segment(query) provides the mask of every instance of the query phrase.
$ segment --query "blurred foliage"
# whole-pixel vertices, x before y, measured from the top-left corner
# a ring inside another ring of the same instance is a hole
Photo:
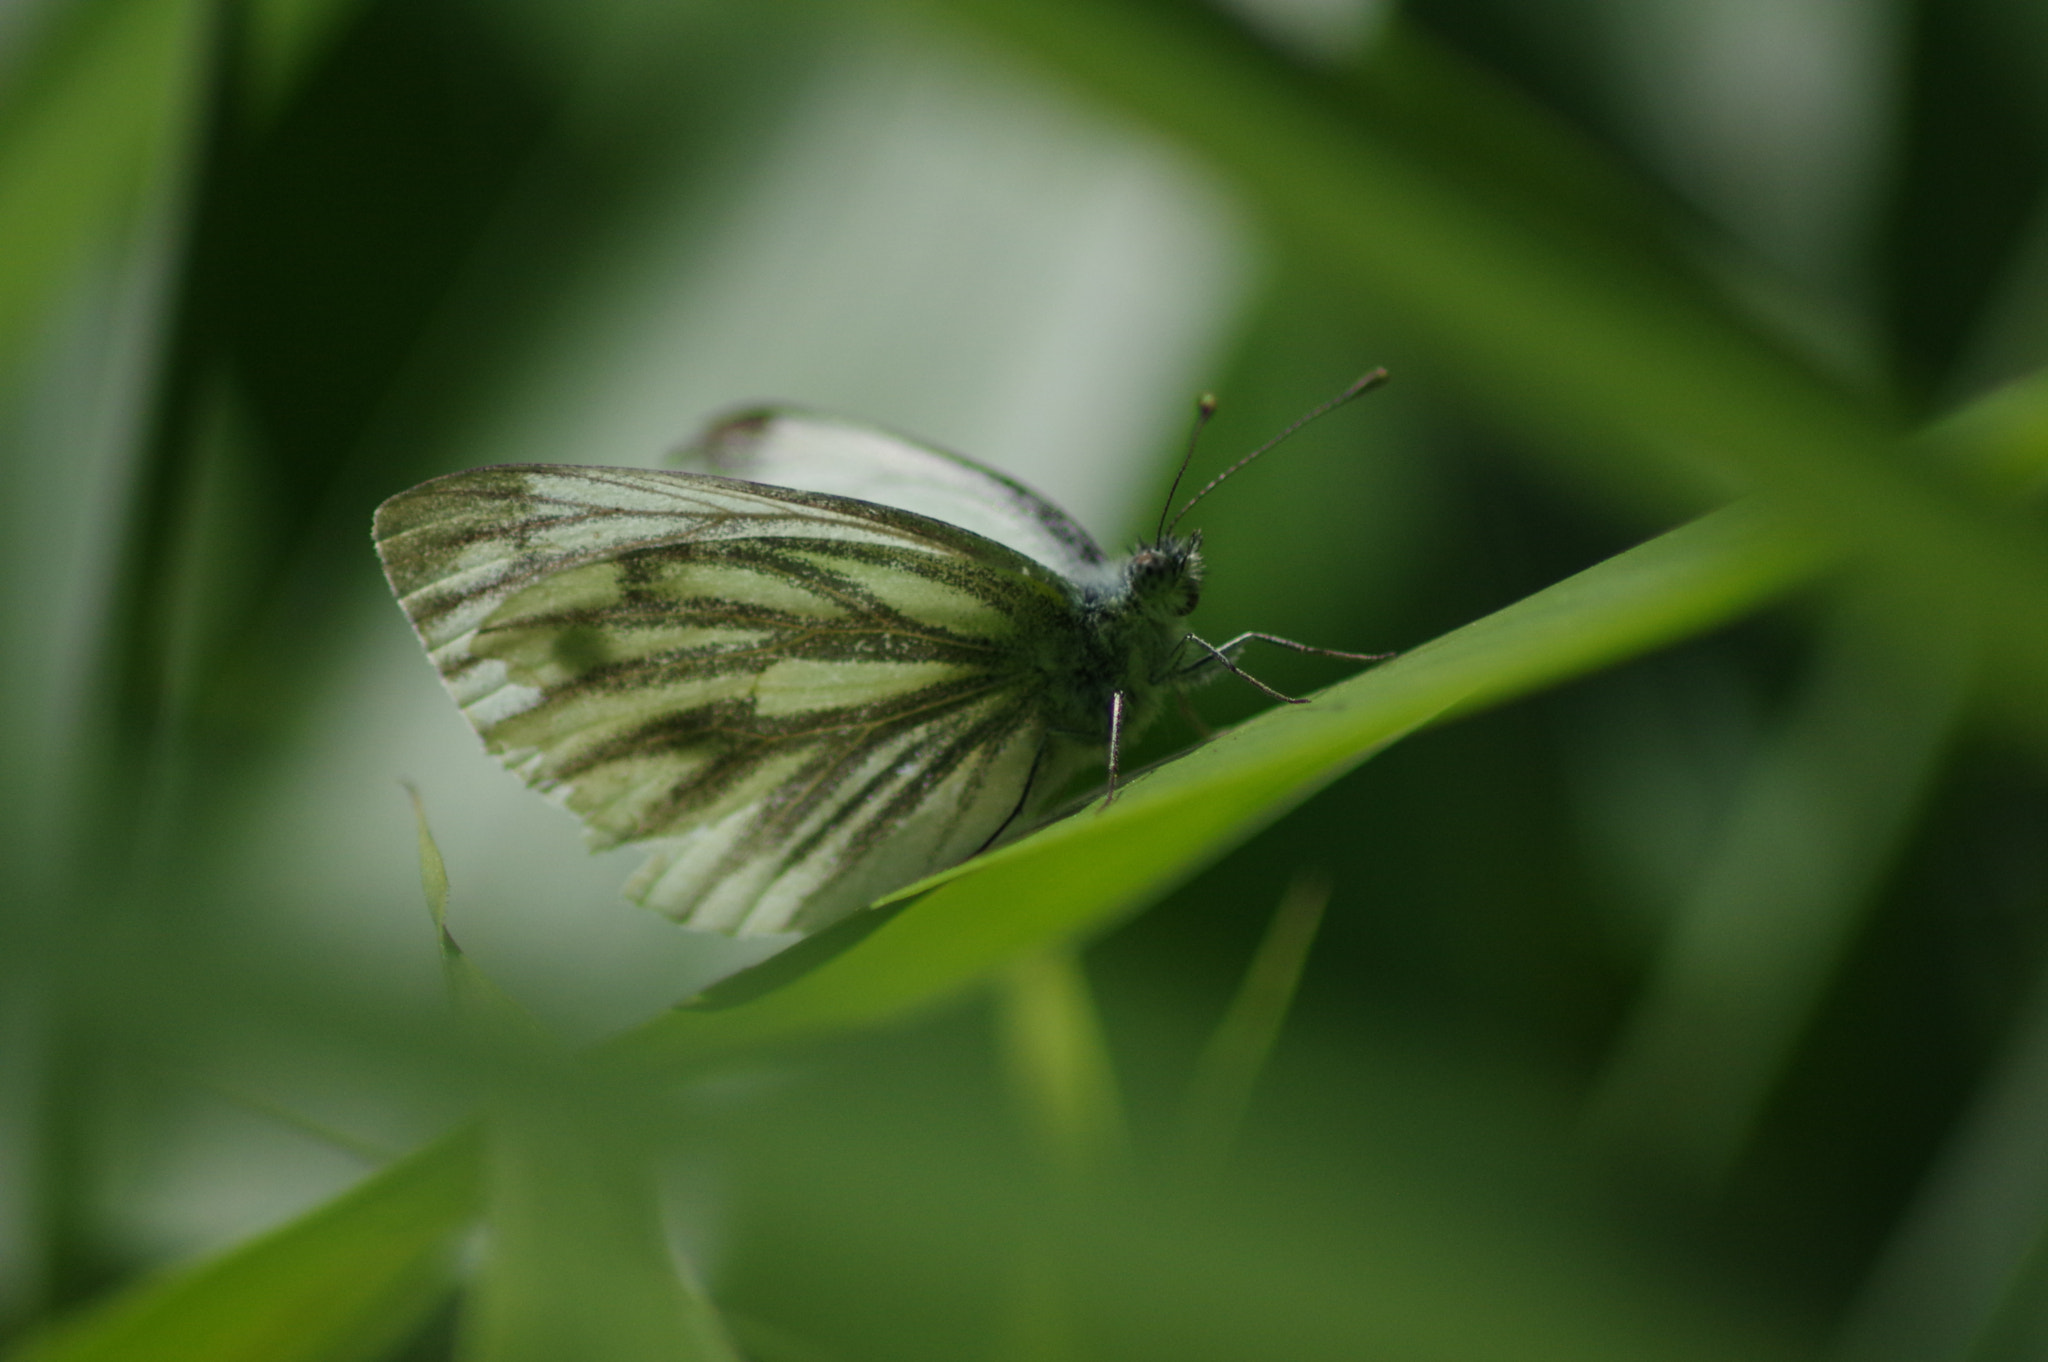
[[[2048,8],[2034,0],[1409,0],[777,0],[36,0],[0,15],[0,481],[7,901],[0,923],[0,1319],[11,1357],[109,1359],[1413,1357],[2019,1359],[2048,1349],[2048,538]],[[1272,712],[1249,687],[1200,694],[1213,743],[1177,717],[1146,738],[1129,792],[770,959],[671,928],[616,899],[626,866],[579,860],[573,828],[480,755],[389,602],[366,537],[376,502],[433,472],[508,459],[652,463],[720,405],[784,397],[906,427],[1000,462],[1106,531],[1150,525],[1196,392],[1224,398],[1198,459],[1217,468],[1374,363],[1395,385],[1313,427],[1205,503],[1205,633],[1255,629],[1404,655],[1353,678],[1325,658],[1260,656],[1260,675],[1317,701]]]

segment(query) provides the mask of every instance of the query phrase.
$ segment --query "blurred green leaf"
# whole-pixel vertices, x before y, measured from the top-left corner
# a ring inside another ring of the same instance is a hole
[[[81,3],[44,6],[51,18],[0,107],[0,358],[13,357],[43,309],[94,251],[108,248],[152,200],[170,190],[193,149],[186,142],[198,124],[191,114],[200,92],[213,6],[198,0],[85,0]],[[360,0],[255,0],[249,4],[254,87],[263,105],[275,107]]]
[[[791,1323],[854,1358],[952,1359],[986,1354],[987,1316],[1000,1308],[989,1290],[1032,1235],[1041,1235],[1079,1334],[1078,1356],[1132,1362],[1396,1360],[1754,1362],[1804,1357],[1798,1326],[1748,1298],[1685,1290],[1686,1268],[1615,1235],[1598,1205],[1564,1200],[1547,1175],[1570,1158],[1555,1137],[1570,1111],[1461,1061],[1438,1037],[1408,1037],[1416,1052],[1396,1058],[1381,1043],[1324,1031],[1293,1050],[1287,1080],[1225,1178],[1193,1186],[1140,1167],[1066,1204],[965,1126],[953,1086],[970,1077],[967,1067],[942,1068],[931,1046],[892,1039],[850,1047],[855,1062],[824,1068],[752,1109],[734,1111],[728,1141],[747,1176],[750,1232],[720,1273],[742,1308],[780,1300]],[[932,1301],[958,1306],[941,1319],[923,1309]]]
[[[1213,1180],[1221,1174],[1260,1075],[1282,1028],[1330,897],[1331,886],[1327,874],[1300,871],[1286,888],[1235,997],[1204,1049],[1190,1083],[1182,1117],[1182,1165],[1186,1176],[1195,1181]]]
[[[2048,1164],[2039,1156],[2048,1139],[2048,977],[2038,980],[1990,1075],[1942,1150],[1843,1322],[1835,1355],[1844,1362],[1942,1362],[2039,1356],[2048,1302]]]
[[[251,83],[260,111],[274,110],[361,5],[363,0],[246,0],[249,13]]]
[[[1113,1163],[1124,1151],[1126,1133],[1113,1065],[1082,965],[1070,949],[1055,948],[1023,954],[1003,974],[1000,991],[1003,1038],[1011,1084],[1024,1116],[1053,1175],[1077,1184]]]
[[[382,1356],[418,1325],[452,1285],[454,1240],[476,1214],[475,1145],[467,1140],[442,1141],[372,1176],[338,1199],[197,1267],[133,1288],[10,1355],[13,1362],[366,1362]]]
[[[489,1238],[481,1274],[469,1297],[460,1356],[467,1362],[555,1362],[568,1358],[598,1362],[740,1362],[715,1309],[666,1240],[652,1161],[621,1127],[614,1107],[601,1103],[592,1108],[526,1103],[492,1121],[485,1158]],[[594,1109],[607,1113],[602,1122],[590,1118]]]
[[[1927,433],[1933,448],[1958,459],[1970,472],[1982,477],[1988,489],[2003,496],[2038,496],[2048,484],[2048,374],[2037,374],[2006,384],[1940,422]]]
[[[162,192],[183,152],[201,59],[207,6],[194,0],[96,0],[62,11],[0,111],[0,358],[13,358],[48,301],[63,289],[94,250],[107,248],[142,209],[151,192]]]
[[[1872,601],[1845,604],[1820,644],[1806,691],[1749,770],[1720,843],[1680,905],[1649,985],[1625,1027],[1593,1103],[1598,1136],[1704,1184],[1721,1183],[1732,1169],[1866,913],[1932,783],[1961,713],[1973,661],[1973,640],[1964,632],[1932,637],[1912,656],[1877,640]]]

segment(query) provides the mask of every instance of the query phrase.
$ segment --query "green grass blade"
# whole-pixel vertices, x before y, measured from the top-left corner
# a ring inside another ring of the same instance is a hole
[[[379,1172],[336,1200],[204,1263],[131,1289],[10,1355],[11,1362],[367,1362],[383,1356],[419,1324],[451,1286],[454,1242],[476,1213],[476,1151],[472,1141],[447,1139]]]
[[[1085,973],[1072,949],[1056,948],[1022,954],[1001,977],[998,998],[1006,1065],[1017,1102],[1049,1168],[1062,1180],[1078,1183],[1116,1161],[1125,1149],[1125,1125],[1113,1066]]]
[[[1320,873],[1301,873],[1288,884],[1235,998],[1198,1059],[1182,1116],[1181,1168],[1192,1184],[1221,1174],[1257,1083],[1287,1015],[1331,893],[1329,879]]]
[[[724,1010],[670,1012],[611,1047],[617,1062],[661,1066],[692,1057],[882,1020],[965,988],[1025,950],[1102,931],[1381,748],[1430,722],[1508,699],[1696,633],[1756,608],[1817,570],[1818,555],[1757,505],[1727,509],[1646,543],[1321,694],[1314,703],[1273,710],[1137,780],[1108,808],[1093,808],[905,893],[915,900],[845,952],[778,990]]]
[[[13,358],[43,309],[94,251],[105,248],[136,214],[183,148],[199,69],[204,6],[187,0],[101,0],[63,13],[0,111],[0,362]]]
[[[1613,1227],[1598,1198],[1560,1197],[1584,1172],[1567,1154],[1568,1113],[1533,1086],[1475,1079],[1432,1042],[1414,1051],[1303,1044],[1279,1108],[1287,1118],[1255,1133],[1228,1178],[1195,1194],[1177,1180],[1148,1176],[1105,1179],[1063,1217],[1049,1214],[1006,1151],[968,1148],[924,1101],[915,1066],[812,1065],[817,1085],[800,1099],[760,1111],[733,1132],[754,1154],[754,1185],[773,1237],[755,1250],[792,1264],[858,1259],[864,1283],[910,1283],[923,1300],[980,1300],[1024,1237],[1042,1226],[1060,1273],[1043,1284],[1067,1294],[1085,1359],[1263,1362],[1595,1362],[1786,1362],[1815,1355],[1797,1318],[1714,1286]],[[857,1337],[833,1339],[852,1358],[891,1358],[887,1317]],[[838,1293],[804,1317],[827,1331],[851,1298]],[[987,1357],[991,1348],[925,1346],[917,1357]],[[1063,1340],[1043,1328],[1016,1340],[1049,1349]]]
[[[1755,1126],[1929,789],[1966,697],[1973,650],[1968,637],[1931,638],[1912,656],[1875,636],[1867,610],[1846,609],[1823,641],[1807,691],[1753,764],[1721,842],[1675,914],[1661,958],[1600,1083],[1591,1113],[1595,1136],[1706,1185],[1722,1181],[1745,1149]]]
[[[1017,1228],[1005,1277],[1004,1306],[993,1355],[1001,1362],[1071,1362],[1086,1355],[1065,1236],[1074,1206],[1085,1204],[1126,1153],[1127,1135],[1113,1064],[1078,952],[1063,945],[1021,954],[1000,977],[996,994],[1006,1070],[1015,1100],[1036,1145],[1051,1197]]]
[[[250,84],[260,112],[274,112],[361,6],[361,0],[249,0],[250,50]]]
[[[2048,373],[2038,373],[2000,387],[1938,423],[1926,433],[1937,449],[1957,460],[1995,494],[2015,498],[2039,497],[2048,487]]]

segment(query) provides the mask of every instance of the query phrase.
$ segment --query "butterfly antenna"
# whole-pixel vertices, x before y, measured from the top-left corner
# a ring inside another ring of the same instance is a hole
[[[1153,542],[1157,543],[1167,532],[1167,516],[1179,487],[1192,460],[1200,435],[1217,409],[1217,399],[1213,393],[1204,393],[1198,400],[1196,414],[1188,438],[1184,456],[1166,497],[1163,501],[1159,525]]]
[[[1228,478],[1286,440],[1305,426],[1386,382],[1390,374],[1384,367],[1373,369],[1356,380],[1341,393],[1298,418],[1274,437],[1213,478],[1192,497],[1171,520],[1163,534],[1178,524],[1197,503]]]

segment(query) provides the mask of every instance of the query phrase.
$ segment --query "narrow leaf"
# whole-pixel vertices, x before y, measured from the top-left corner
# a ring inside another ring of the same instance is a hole
[[[1595,1136],[1705,1184],[1718,1183],[1732,1170],[1864,918],[1935,775],[1967,693],[1974,641],[1960,631],[1929,639],[1911,658],[1877,637],[1867,600],[1859,611],[1845,608],[1823,639],[1807,691],[1752,765],[1721,841],[1674,912],[1669,937],[1599,1086],[1591,1112]]]
[[[204,1263],[130,1289],[10,1355],[11,1362],[367,1362],[383,1356],[421,1322],[452,1284],[454,1242],[476,1211],[476,1147],[469,1139],[444,1140],[377,1173],[334,1201]]]
[[[446,910],[449,894],[449,883],[445,862],[430,829],[422,797],[417,788],[408,782],[404,785],[414,811],[423,890],[431,918],[445,952],[460,953],[446,929]]]
[[[1123,1153],[1124,1124],[1113,1066],[1080,961],[1070,949],[1056,948],[1022,954],[1002,976],[998,993],[1006,1065],[1017,1101],[1049,1167],[1062,1181],[1079,1182]]]
[[[1190,1180],[1200,1180],[1222,1171],[1255,1087],[1288,1012],[1330,896],[1330,884],[1325,874],[1299,873],[1286,888],[1238,992],[1201,1055],[1189,1089],[1182,1121],[1182,1165]]]
[[[196,90],[205,6],[188,0],[109,0],[60,12],[25,71],[11,73],[13,89],[0,116],[0,361],[13,356],[41,311],[97,247],[104,248],[137,215],[150,191],[183,147],[192,120],[184,116]]]
[[[444,859],[432,834],[419,790],[407,783],[416,823],[423,892],[437,935],[446,986],[457,1012],[486,1040],[548,1050],[553,1043],[536,1018],[494,982],[464,954],[446,923],[450,887]]]

